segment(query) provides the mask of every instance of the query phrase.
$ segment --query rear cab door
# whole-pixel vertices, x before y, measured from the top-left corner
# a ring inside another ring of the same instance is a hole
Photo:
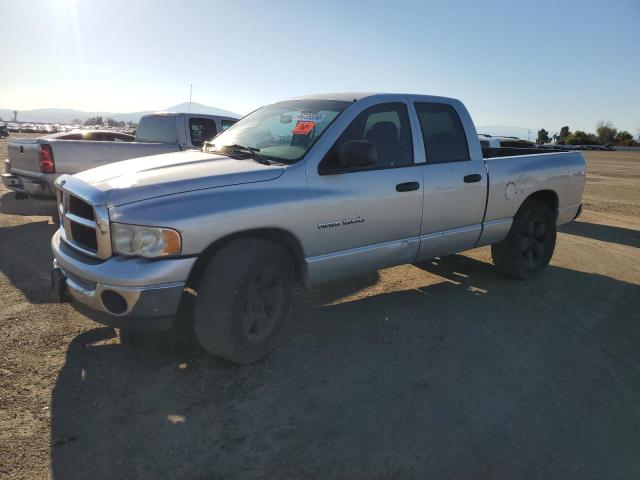
[[[422,96],[410,96],[411,110],[420,129],[416,132],[418,147],[418,162],[421,166],[424,185],[424,202],[419,245],[418,261],[473,248],[480,237],[487,199],[488,177],[476,131],[470,116],[461,102],[446,98]]]

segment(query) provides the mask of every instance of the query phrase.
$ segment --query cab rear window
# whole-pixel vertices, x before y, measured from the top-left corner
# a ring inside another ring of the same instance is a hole
[[[172,115],[153,115],[141,118],[136,133],[136,141],[143,142],[173,143],[177,143],[177,124],[176,117]]]

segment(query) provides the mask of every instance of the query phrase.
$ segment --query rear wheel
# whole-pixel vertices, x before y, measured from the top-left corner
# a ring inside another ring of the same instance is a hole
[[[515,217],[508,236],[501,242],[491,246],[492,258],[497,268],[507,275],[519,279],[531,279],[548,265],[555,249],[556,237],[556,231],[555,216],[549,206],[533,201],[526,201],[521,207]]]
[[[286,250],[273,242],[248,238],[234,241],[221,249],[213,258],[203,274],[198,290],[194,314],[194,329],[201,346],[214,355],[235,363],[245,364],[253,362],[265,356],[275,347],[290,309],[293,283],[293,265]]]

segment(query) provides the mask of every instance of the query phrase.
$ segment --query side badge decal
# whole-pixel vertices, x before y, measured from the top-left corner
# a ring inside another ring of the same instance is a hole
[[[317,224],[318,229],[323,229],[336,227],[343,226],[365,222],[365,217],[358,216],[348,219],[344,219],[340,221],[334,221],[322,223]]]

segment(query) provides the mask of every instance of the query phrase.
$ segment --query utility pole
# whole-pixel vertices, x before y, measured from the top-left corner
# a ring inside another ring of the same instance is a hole
[[[192,98],[192,84],[190,84],[190,92],[189,103],[188,112],[190,113]]]
[[[529,128],[528,133],[528,141],[530,141],[531,134],[531,130]]]

